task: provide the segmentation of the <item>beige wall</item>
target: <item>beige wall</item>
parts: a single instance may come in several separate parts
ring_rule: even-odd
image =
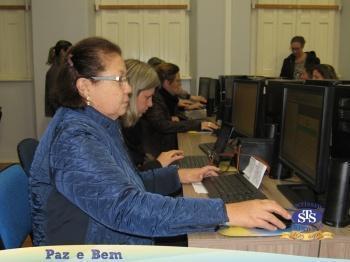
[[[41,136],[46,127],[49,120],[44,115],[44,84],[45,74],[48,68],[45,64],[49,48],[59,39],[66,39],[73,42],[90,35],[94,35],[94,21],[93,0],[32,0],[32,9],[34,82],[0,82],[0,104],[3,108],[3,118],[0,124],[0,162],[12,161],[17,160],[16,145],[22,138]],[[192,78],[191,91],[196,91],[196,81],[199,76],[215,77],[224,73],[227,68],[226,60],[231,74],[249,74],[251,65],[250,50],[251,42],[250,1],[242,0],[231,0],[230,4],[232,9],[230,36],[230,57],[225,59],[227,49],[225,45],[225,25],[227,0],[191,0],[190,23],[190,42],[191,54],[190,61]],[[349,27],[350,13],[350,1],[343,1],[343,6],[341,22],[340,57],[339,73],[345,78],[350,79],[350,31]]]
[[[2,108],[3,115],[0,124],[0,162],[12,162],[17,160],[16,146],[19,141],[27,137],[36,137],[35,128],[35,117],[34,110],[35,106],[33,92],[33,87],[32,82],[24,82],[12,81],[10,82],[0,82],[0,105]]]
[[[340,26],[340,34],[339,65],[338,69],[339,68],[338,72],[341,76],[342,79],[350,79],[350,1],[346,0],[343,0],[342,3],[341,19]]]

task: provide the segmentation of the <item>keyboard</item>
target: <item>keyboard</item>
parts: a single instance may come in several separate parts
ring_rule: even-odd
[[[260,199],[266,199],[266,196],[256,188],[241,174],[229,175],[226,174],[215,177],[211,177],[205,178],[202,182],[208,192],[208,196],[211,198],[220,198],[226,203],[230,203],[239,202],[247,200]]]
[[[210,155],[208,154],[214,151],[214,149],[215,143],[201,143],[203,144],[199,144],[199,147],[205,154]],[[229,153],[233,151],[233,150],[232,146],[228,145],[226,145],[226,146],[223,153]]]
[[[204,144],[199,144],[199,148],[207,155],[214,150],[214,147],[215,143],[202,143]]]
[[[205,166],[209,164],[209,160],[207,156],[186,156],[182,159],[177,161],[177,163],[179,166],[179,168],[197,168]]]

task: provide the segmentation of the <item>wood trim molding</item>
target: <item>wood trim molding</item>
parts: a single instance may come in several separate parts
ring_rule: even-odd
[[[162,10],[166,9],[171,10],[188,10],[189,8],[190,7],[186,4],[168,5],[121,5],[115,4],[117,5],[95,5],[95,9],[96,11],[103,10]]]
[[[339,5],[319,5],[301,4],[256,4],[252,7],[258,9],[284,9],[291,10],[289,9],[304,10],[334,10],[338,11],[341,10],[341,6]]]
[[[0,10],[27,10],[25,11],[30,10],[30,5],[0,5]]]

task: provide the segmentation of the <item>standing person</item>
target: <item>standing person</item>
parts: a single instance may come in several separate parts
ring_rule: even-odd
[[[153,244],[152,238],[158,236],[171,236],[193,232],[212,231],[217,225],[226,223],[249,227],[260,227],[269,229],[284,228],[283,224],[273,213],[279,214],[288,219],[291,215],[274,201],[266,200],[256,200],[225,205],[221,199],[207,199],[173,198],[146,192],[140,173],[136,172],[125,151],[119,125],[117,120],[126,112],[131,90],[126,77],[126,69],[119,47],[105,39],[94,37],[80,41],[69,50],[58,77],[59,81],[57,99],[60,106],[40,141],[33,160],[29,183],[34,245],[93,244]],[[201,177],[186,176],[179,179],[183,183],[200,181]],[[154,178],[149,172],[148,179]]]
[[[215,124],[207,121],[187,120],[180,121],[178,114],[178,104],[179,100],[177,96],[181,91],[181,81],[179,71],[179,67],[170,63],[162,63],[155,68],[162,86],[157,89],[153,97],[153,105],[144,115],[142,119],[144,142],[144,148],[146,152],[151,154],[154,156],[158,156],[161,152],[178,149],[177,133],[180,132],[207,130],[212,131],[219,127]]]
[[[304,72],[310,69],[313,65],[320,64],[320,59],[316,55],[315,51],[305,52],[304,53],[303,49],[305,45],[305,41],[304,37],[300,36],[295,36],[291,39],[290,46],[292,53],[288,57],[284,59],[280,75],[280,77],[284,77],[290,79],[301,79]]]
[[[58,73],[64,57],[67,51],[72,45],[70,42],[63,40],[59,40],[54,47],[50,47],[47,63],[50,67],[46,74],[45,87],[45,114],[47,117],[51,117],[55,114],[56,109],[52,92],[55,88]]]

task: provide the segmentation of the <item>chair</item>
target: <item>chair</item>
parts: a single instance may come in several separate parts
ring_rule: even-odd
[[[5,249],[16,248],[21,247],[25,239],[30,233],[32,228],[31,221],[30,206],[28,196],[29,196],[28,189],[28,178],[21,166],[16,164],[3,169],[0,173],[0,239]]]
[[[30,168],[32,163],[36,148],[37,148],[39,141],[33,138],[26,138],[19,142],[17,146],[17,151],[20,162],[20,163],[28,177],[30,176]]]

